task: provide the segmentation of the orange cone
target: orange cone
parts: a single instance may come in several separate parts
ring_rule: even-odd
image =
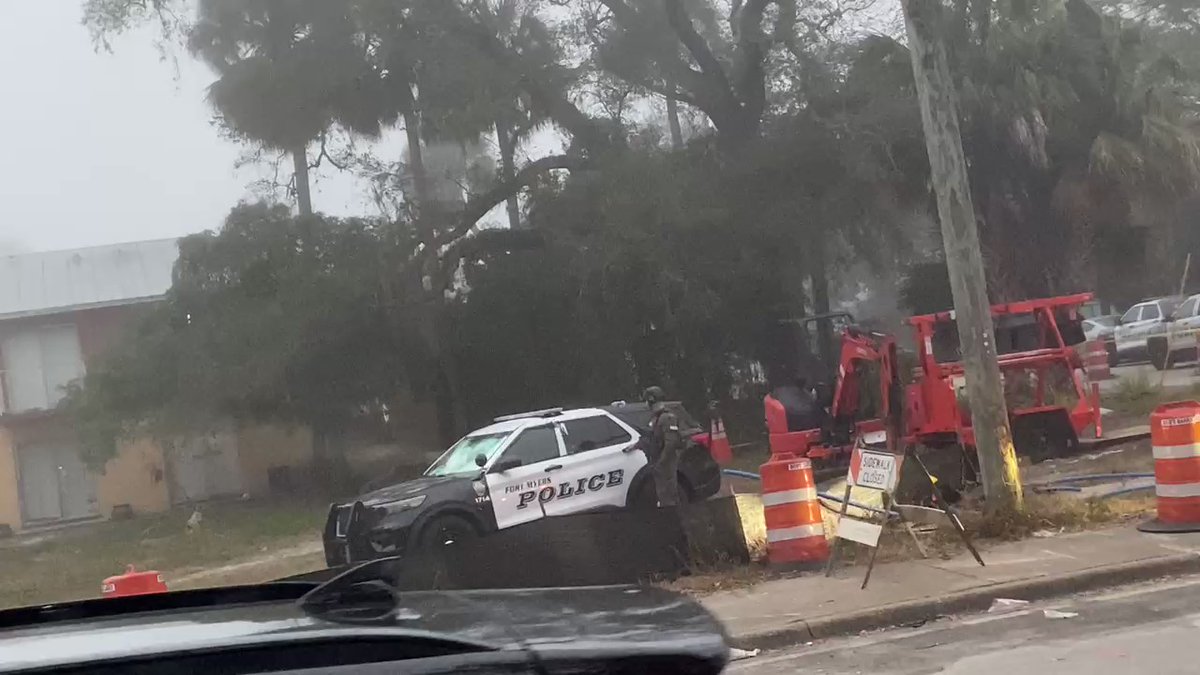
[[[732,461],[732,449],[729,441],[727,437],[724,424],[722,418],[716,418],[711,421],[709,450],[712,457],[720,466],[728,466]]]
[[[135,565],[128,565],[124,574],[109,577],[103,580],[102,587],[102,597],[109,598],[150,594],[167,592],[168,589],[160,573],[156,571],[136,571]]]

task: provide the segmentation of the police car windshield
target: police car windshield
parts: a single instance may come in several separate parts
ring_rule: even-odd
[[[424,475],[429,476],[444,476],[453,474],[474,473],[480,471],[475,459],[480,453],[490,460],[498,451],[510,432],[465,436],[447,451],[427,469]]]

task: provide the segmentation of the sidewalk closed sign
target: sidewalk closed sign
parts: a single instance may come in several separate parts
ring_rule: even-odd
[[[852,541],[872,549],[861,588],[865,589],[870,579],[880,544],[880,538],[884,528],[895,521],[901,523],[923,557],[929,557],[920,540],[900,510],[892,510],[894,494],[900,480],[902,465],[911,450],[906,448],[904,455],[864,447],[860,441],[853,449],[843,498],[837,522],[836,536],[826,568],[826,576],[831,576],[838,554],[840,540]],[[878,515],[856,517],[848,514],[852,493],[855,488],[878,491],[882,508],[855,506]],[[957,515],[939,499],[938,504],[979,564],[985,564],[967,535]],[[917,467],[936,490],[936,482],[917,457]]]
[[[861,449],[856,447],[852,454],[848,477],[848,481],[852,486],[884,491],[890,493],[895,491],[899,475],[899,465],[902,457],[889,453]]]
[[[882,532],[882,524],[860,520],[844,515],[839,518],[836,535],[837,537],[872,547],[876,547]]]
[[[878,490],[889,494],[894,492],[898,482],[900,465],[903,457],[886,452],[869,450],[856,446],[852,453],[847,479],[846,501],[850,499],[850,487]],[[850,516],[843,511],[839,516],[836,537],[872,547],[876,547],[883,528],[882,523]]]

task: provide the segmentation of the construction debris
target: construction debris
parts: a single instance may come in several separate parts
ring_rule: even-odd
[[[742,660],[755,657],[760,653],[760,649],[746,650],[735,648],[730,648],[729,655],[730,661]]]
[[[1010,612],[1022,609],[1028,605],[1030,601],[1016,599],[1000,598],[995,598],[986,613],[997,614]]]
[[[1048,619],[1067,619],[1077,617],[1079,613],[1073,612],[1068,612],[1050,609],[1045,609],[1043,612],[1044,617]]]

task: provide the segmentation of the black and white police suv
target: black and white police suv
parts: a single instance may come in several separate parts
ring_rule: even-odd
[[[421,477],[370,492],[349,503],[331,505],[323,535],[326,560],[331,567],[432,548],[545,518],[601,510],[656,505],[651,464],[658,458],[648,455],[651,413],[646,404],[615,403],[602,408],[549,409],[502,417],[462,438],[435,461]],[[706,449],[706,434],[678,404],[673,404],[688,442],[680,462],[679,481],[682,499],[701,500],[716,494],[720,485],[720,470]]]

